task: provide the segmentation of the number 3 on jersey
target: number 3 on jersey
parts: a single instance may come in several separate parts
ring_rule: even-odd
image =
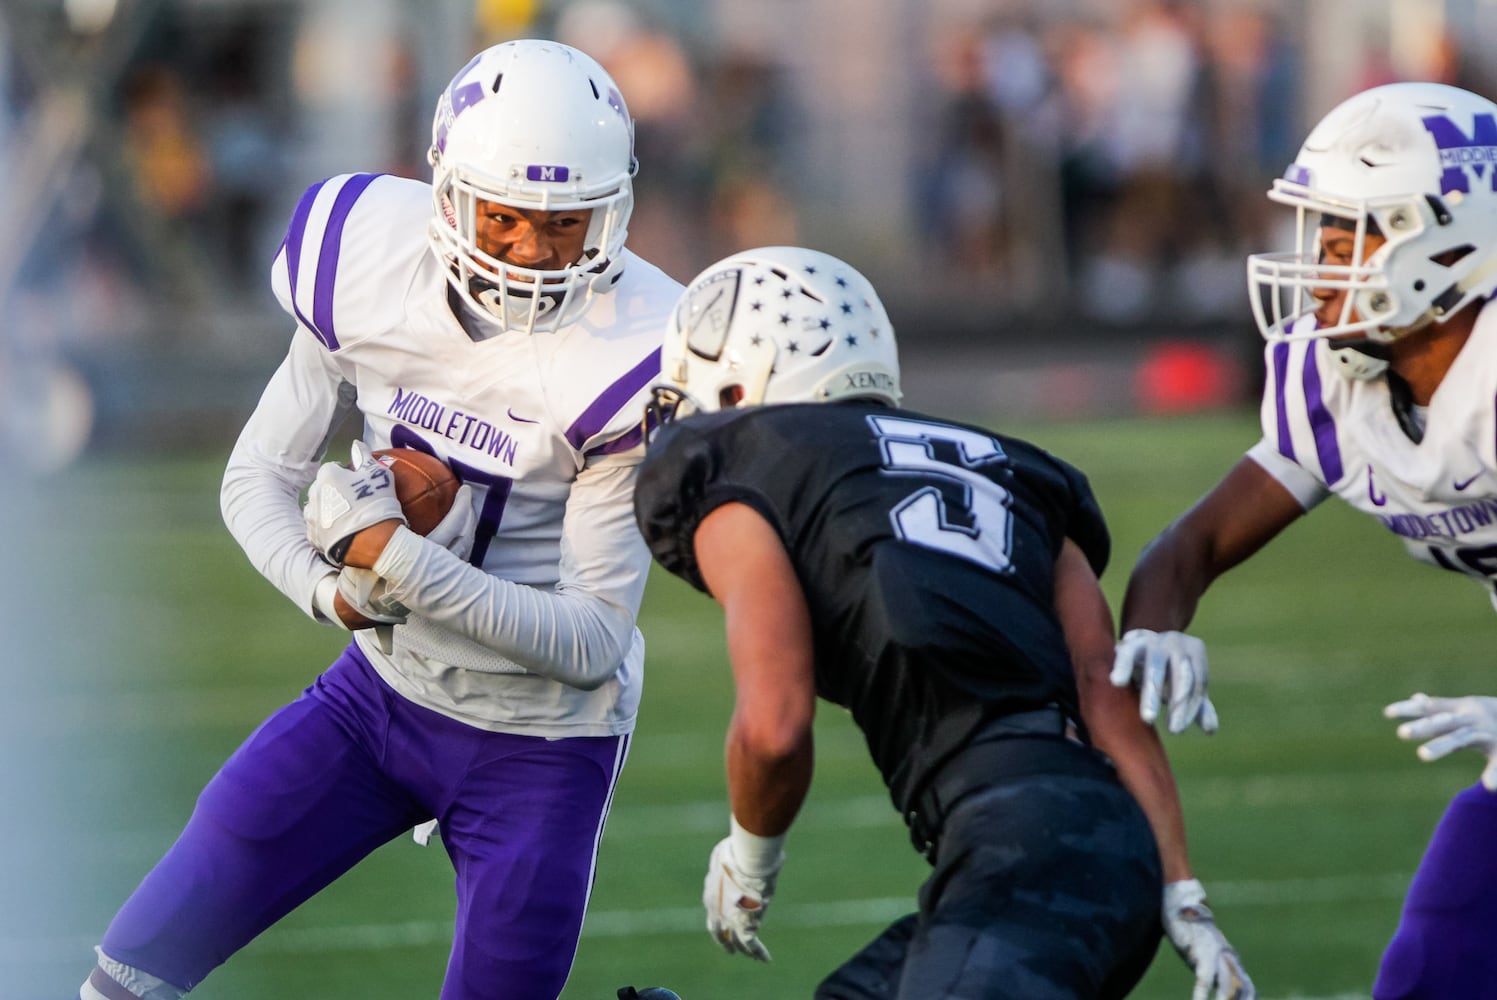
[[[893,529],[899,539],[966,559],[999,573],[1010,568],[1012,494],[982,473],[983,468],[1008,461],[999,443],[990,436],[958,427],[897,417],[869,416],[868,421],[877,435],[885,472],[939,479],[961,488],[961,519],[953,518],[947,494],[937,485],[926,486],[909,495],[889,513]],[[933,446],[938,441],[955,446],[958,462],[951,462],[938,457]]]

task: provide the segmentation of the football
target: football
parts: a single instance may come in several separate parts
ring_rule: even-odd
[[[375,451],[373,456],[392,471],[397,498],[400,502],[410,529],[424,536],[430,533],[450,510],[460,485],[456,476],[443,461],[425,452],[409,448],[389,448]]]

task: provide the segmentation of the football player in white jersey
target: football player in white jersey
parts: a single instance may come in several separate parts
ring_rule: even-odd
[[[1262,438],[1214,489],[1147,545],[1129,581],[1113,683],[1141,687],[1143,715],[1152,722],[1164,700],[1170,730],[1216,727],[1216,713],[1207,696],[1204,646],[1184,632],[1204,591],[1217,576],[1247,558],[1321,501],[1335,493],[1400,537],[1413,557],[1472,577],[1497,600],[1497,310],[1487,307],[1497,276],[1497,104],[1461,89],[1428,83],[1400,83],[1370,89],[1340,104],[1317,125],[1269,197],[1297,209],[1300,244],[1296,253],[1255,255],[1248,260],[1255,315],[1267,342]],[[1497,697],[1432,698],[1418,693],[1385,709],[1404,739],[1429,740],[1418,751],[1428,761],[1460,748],[1475,748],[1489,756],[1482,782],[1456,797],[1438,826],[1406,900],[1400,926],[1384,955],[1373,993],[1376,999],[1497,996],[1497,851]]]
[[[660,335],[681,286],[624,247],[632,201],[633,125],[615,82],[586,54],[552,41],[520,40],[487,48],[460,71],[436,104],[429,183],[372,173],[337,176],[310,187],[296,207],[271,273],[275,295],[295,321],[291,347],[234,447],[222,485],[224,519],[256,567],[312,619],[353,630],[351,644],[299,699],[272,715],[211,779],[181,837],[113,919],[82,998],[179,998],[246,943],[389,839],[435,820],[458,877],[455,937],[441,998],[557,997],[572,964],[606,814],[636,718],[644,649],[635,622],[650,559],[633,523],[631,496],[642,444],[638,417],[659,367]],[[368,453],[387,446],[418,448],[444,459],[463,483],[451,514],[425,538],[406,528],[388,478]],[[333,432],[355,411],[363,423],[352,467],[320,462]]]

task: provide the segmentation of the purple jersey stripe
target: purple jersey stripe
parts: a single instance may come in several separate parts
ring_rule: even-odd
[[[595,448],[589,450],[585,453],[586,457],[611,454],[628,450],[637,446],[643,438],[643,427],[635,427],[623,435]]]
[[[574,449],[581,450],[583,443],[603,429],[614,415],[643,388],[651,383],[659,373],[661,350],[657,348],[637,365],[607,388],[574,422],[567,430],[566,436]],[[587,454],[600,454],[600,449],[591,449]],[[637,431],[631,431],[637,438]]]
[[[1308,415],[1313,433],[1318,459],[1327,484],[1334,484],[1342,478],[1343,470],[1334,419],[1325,406],[1322,395],[1322,387],[1315,357],[1314,342],[1307,342],[1302,379]]]
[[[297,301],[297,289],[301,251],[307,223],[314,201],[325,184],[325,179],[308,188],[296,206],[282,245],[285,249],[289,280],[290,296],[294,313],[298,320],[326,344],[321,335],[301,311]]]
[[[348,179],[336,196],[323,234],[314,287],[313,314],[314,325],[328,349],[336,351],[339,346],[334,327],[334,295],[342,232],[354,204],[364,191],[381,174],[356,174]]]
[[[1292,461],[1297,461],[1294,450],[1288,419],[1285,387],[1290,344],[1282,341],[1275,344],[1272,351],[1274,385],[1278,439],[1278,449],[1281,454]]]
[[[588,458],[594,455],[611,454],[628,450],[635,447],[656,429],[658,423],[654,410],[647,410],[646,415],[642,423],[623,435],[587,452]]]

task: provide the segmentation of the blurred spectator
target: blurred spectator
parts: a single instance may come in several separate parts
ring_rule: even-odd
[[[139,198],[146,205],[165,216],[176,219],[196,217],[204,209],[212,179],[208,156],[187,111],[182,85],[175,71],[161,64],[149,64],[136,69],[124,84],[125,154]]]
[[[792,155],[801,129],[797,98],[789,86],[784,67],[758,51],[729,45],[718,53],[709,74],[705,105],[711,112],[703,122],[707,141],[708,199],[707,259],[750,247],[799,243],[798,174]]]
[[[958,28],[947,41],[937,61],[942,89],[934,115],[933,162],[922,173],[926,209],[920,213],[935,258],[954,270],[950,277],[958,281],[993,276],[1000,267],[1003,244],[1002,223],[1004,138],[998,110],[989,95],[983,36],[967,28]]]
[[[635,7],[617,0],[583,0],[568,6],[558,20],[554,37],[593,56],[607,69],[627,98],[636,129],[636,154],[644,167],[635,188],[636,205],[631,221],[631,246],[671,275],[684,279],[695,273],[705,252],[701,244],[703,147],[699,137],[701,113],[696,73],[679,41],[666,30],[649,22]]]
[[[1059,169],[1062,192],[1063,263],[1074,280],[1080,277],[1086,264],[1102,243],[1121,186],[1118,167],[1109,147],[1109,128],[1119,89],[1118,50],[1113,36],[1103,24],[1086,21],[1062,21],[1052,26],[1051,43],[1057,79]]]
[[[1271,246],[1270,221],[1278,216],[1263,193],[1296,154],[1299,126],[1294,112],[1298,99],[1292,52],[1282,22],[1253,7],[1232,7],[1222,12],[1207,31],[1209,66],[1207,161],[1214,213],[1227,225],[1219,238],[1239,264],[1241,255]]]
[[[984,74],[988,95],[997,113],[1001,132],[1002,224],[1004,271],[1001,286],[1006,299],[1018,306],[1050,312],[1060,309],[1068,294],[1059,172],[1060,104],[1056,76],[1035,12],[1026,10],[997,17],[984,37]]]
[[[1108,128],[1108,150],[1119,181],[1118,197],[1100,252],[1083,262],[1085,307],[1092,315],[1115,322],[1138,320],[1154,305],[1155,284],[1160,268],[1178,259],[1197,229],[1184,220],[1200,218],[1192,182],[1201,163],[1199,108],[1196,103],[1202,67],[1196,41],[1180,8],[1160,0],[1138,0],[1125,14],[1119,35],[1118,66]]]
[[[241,23],[210,56],[205,99],[212,106],[203,135],[214,183],[207,214],[210,228],[209,245],[228,284],[241,292],[261,289],[280,233],[279,203],[288,172],[284,131],[272,119],[274,105],[262,84],[268,41],[253,23]]]

